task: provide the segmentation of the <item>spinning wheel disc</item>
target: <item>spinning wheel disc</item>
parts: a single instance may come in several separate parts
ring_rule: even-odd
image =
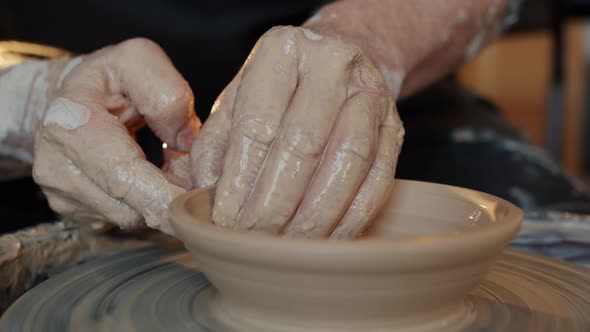
[[[215,291],[204,275],[197,271],[189,253],[183,249],[155,247],[121,252],[115,255],[92,260],[51,278],[28,292],[10,307],[0,321],[0,331],[223,331],[206,309],[207,303]],[[541,256],[506,250],[483,282],[472,293],[466,301],[475,319],[464,331],[590,331],[590,271],[586,269]]]

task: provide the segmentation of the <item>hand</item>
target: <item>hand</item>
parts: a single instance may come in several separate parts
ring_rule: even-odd
[[[73,60],[67,65],[56,84],[58,88],[50,97],[50,103],[36,132],[33,171],[34,178],[48,198],[50,206],[60,214],[79,219],[111,221],[124,228],[137,227],[145,224],[171,234],[172,230],[168,224],[167,213],[168,203],[185,190],[170,181],[162,171],[147,161],[143,152],[133,138],[134,133],[146,123],[154,133],[172,149],[187,152],[200,127],[200,123],[194,112],[192,91],[162,50],[153,42],[143,39],[133,39]]]
[[[190,157],[193,186],[202,187],[218,183],[213,214],[214,222],[225,227],[247,230],[257,230],[294,237],[314,237],[353,238],[363,231],[385,202],[392,188],[395,169],[404,131],[391,96],[380,73],[356,46],[337,38],[319,35],[308,29],[293,27],[275,27],[260,38],[241,70],[216,101],[212,113],[192,147]]]

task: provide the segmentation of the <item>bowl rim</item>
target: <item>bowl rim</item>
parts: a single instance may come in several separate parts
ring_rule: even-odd
[[[508,209],[507,217],[501,222],[494,222],[492,226],[477,227],[458,234],[448,233],[437,235],[400,237],[395,239],[381,238],[362,238],[351,240],[336,240],[299,238],[295,239],[253,232],[240,232],[220,227],[213,224],[195,220],[186,207],[190,198],[213,187],[207,187],[187,192],[177,197],[169,206],[170,222],[177,235],[193,253],[204,254],[257,264],[282,266],[284,268],[310,268],[327,269],[331,271],[351,269],[346,265],[362,266],[371,269],[378,260],[384,263],[396,263],[404,269],[421,268],[426,264],[433,267],[465,263],[494,256],[507,245],[519,231],[523,216],[523,211],[512,203],[493,195],[470,189],[443,184],[411,180],[395,179],[397,185],[430,187],[449,190],[455,194],[476,195],[505,205]],[[437,257],[421,262],[417,262],[407,255],[419,255],[425,257],[436,252]],[[369,259],[372,261],[356,261],[350,264],[352,258]],[[481,254],[482,248],[487,248],[487,254]],[[301,258],[307,259],[302,263]]]

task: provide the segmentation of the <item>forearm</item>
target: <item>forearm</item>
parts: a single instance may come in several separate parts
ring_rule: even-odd
[[[37,126],[45,110],[48,100],[57,87],[56,83],[67,60],[54,60],[50,61],[29,61],[0,71],[0,181],[25,176],[30,174],[34,148],[34,135]]]
[[[444,1],[430,0],[341,0],[325,6],[303,25],[320,33],[336,35],[360,47],[381,71],[392,93],[395,97],[408,95],[442,77],[467,58],[473,56],[481,47],[494,38],[505,24],[507,16],[519,0],[448,0]]]

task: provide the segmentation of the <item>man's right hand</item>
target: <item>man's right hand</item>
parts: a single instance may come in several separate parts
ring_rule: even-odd
[[[257,230],[294,237],[315,237],[352,238],[362,232],[386,201],[392,188],[397,158],[402,144],[404,131],[392,97],[379,71],[358,47],[346,41],[299,27],[276,27],[264,34],[252,51],[242,69],[217,100],[212,113],[195,142],[190,154],[193,185],[199,187],[211,185],[218,181],[213,216],[214,221],[221,226],[243,230]]]

